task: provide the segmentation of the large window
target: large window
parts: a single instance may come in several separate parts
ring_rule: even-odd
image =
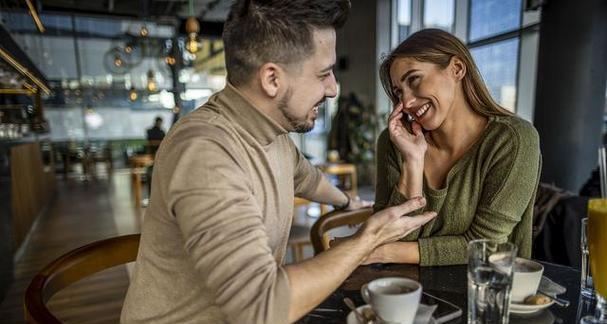
[[[452,32],[454,27],[455,5],[454,0],[425,0],[423,3],[423,24],[424,28],[437,28]]]
[[[76,56],[74,48],[74,41],[72,36],[49,36],[34,34],[15,34],[14,38],[36,66],[42,71],[47,79],[55,79],[59,80],[70,79],[77,79],[78,76],[76,62]]]
[[[511,31],[519,28],[521,19],[521,0],[470,0],[470,7],[469,41],[473,42],[480,39],[496,35],[497,34]]]
[[[514,112],[516,105],[516,95],[517,73],[519,46],[519,37],[493,43],[471,49],[471,52],[477,64],[483,78],[493,98],[500,104],[506,108]]]
[[[100,107],[93,109],[87,109],[83,112],[80,108],[62,108],[46,108],[45,113],[46,117],[50,125],[51,133],[51,139],[54,141],[85,140],[85,128],[89,139],[130,139],[145,138],[145,133],[146,129],[152,126],[155,118],[159,116],[163,118],[163,127],[165,130],[169,129],[173,116],[170,110],[140,110]]]
[[[398,0],[396,4],[397,12],[397,18],[398,38],[400,42],[407,38],[411,31],[411,0]]]

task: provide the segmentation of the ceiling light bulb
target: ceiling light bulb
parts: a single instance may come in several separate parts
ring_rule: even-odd
[[[116,55],[114,60],[114,64],[116,67],[120,67],[122,66],[124,62],[123,61],[120,57],[119,55]]]
[[[129,92],[129,100],[132,102],[136,101],[138,97],[137,91],[136,91],[134,87],[131,87],[130,91]]]
[[[147,37],[149,33],[149,31],[145,25],[141,27],[140,32],[140,36],[143,37]]]
[[[156,84],[154,71],[151,68],[147,73],[147,87],[148,91],[153,92],[155,92],[157,89],[157,84]]]
[[[129,44],[127,44],[124,49],[127,54],[128,54],[132,53],[133,49],[133,46]]]
[[[168,55],[165,59],[165,61],[167,64],[172,66],[173,65],[176,63],[176,59],[172,55]]]
[[[189,34],[187,43],[186,44],[186,48],[189,52],[194,54],[195,53],[198,51],[198,42],[196,39],[196,34],[194,33],[190,33],[192,34]]]
[[[147,87],[148,91],[153,92],[155,92],[157,90],[157,86],[155,81],[153,80],[149,80],[147,84]]]

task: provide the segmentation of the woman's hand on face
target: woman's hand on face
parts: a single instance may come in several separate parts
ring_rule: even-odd
[[[403,103],[399,102],[389,117],[388,126],[391,141],[395,144],[406,161],[416,160],[417,161],[423,161],[427,147],[427,143],[420,124],[414,121],[411,124],[412,134],[406,129],[403,119],[405,113],[403,110]]]

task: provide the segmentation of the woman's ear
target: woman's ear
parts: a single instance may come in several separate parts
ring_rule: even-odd
[[[451,59],[450,64],[450,68],[452,72],[454,77],[459,81],[463,79],[466,74],[467,70],[466,71],[466,66],[462,60],[455,56],[454,55]]]
[[[258,73],[262,90],[268,97],[274,98],[278,95],[280,86],[281,86],[283,70],[277,64],[271,63],[266,63],[259,69]]]

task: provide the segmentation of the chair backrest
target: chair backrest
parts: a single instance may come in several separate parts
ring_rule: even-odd
[[[345,191],[353,197],[358,196],[357,173],[356,167],[354,164],[344,163],[328,163],[330,164],[321,165],[320,168],[326,175],[332,175],[342,177],[347,177],[346,183],[342,183],[337,187],[346,186],[340,189]]]
[[[24,308],[26,323],[62,323],[46,308],[46,302],[56,293],[67,286],[83,278],[108,268],[122,264],[128,263],[136,260],[139,246],[140,234],[133,234],[108,239],[95,242],[68,252],[48,265],[33,278],[25,293],[24,300]]]
[[[342,226],[359,224],[364,222],[373,214],[373,209],[371,207],[352,211],[334,211],[323,215],[316,221],[311,230],[310,235],[311,240],[314,250],[315,255],[321,253],[329,248],[329,243],[328,236],[325,234],[330,230]]]

